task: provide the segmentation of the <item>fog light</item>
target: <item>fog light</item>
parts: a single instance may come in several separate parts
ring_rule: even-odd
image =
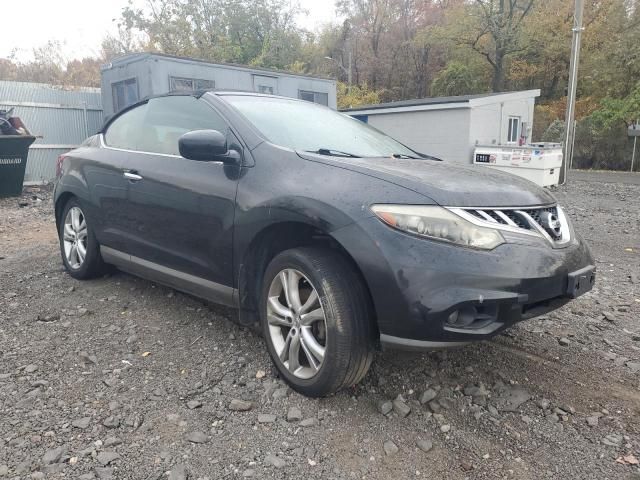
[[[478,315],[477,309],[473,306],[465,306],[459,310],[454,311],[448,316],[447,323],[452,326],[459,327],[467,327],[471,325],[476,319]]]

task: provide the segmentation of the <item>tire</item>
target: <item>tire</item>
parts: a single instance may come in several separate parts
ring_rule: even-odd
[[[374,350],[373,346],[372,309],[362,281],[351,266],[337,253],[327,249],[312,247],[304,247],[283,251],[271,261],[265,271],[260,301],[260,309],[263,332],[272,361],[282,377],[297,392],[310,397],[322,397],[358,383],[366,374],[373,359]],[[298,294],[285,295],[285,284],[298,286]],[[291,355],[291,345],[298,345],[299,355]],[[319,347],[324,348],[322,357],[318,355]],[[318,298],[312,297],[314,289]],[[301,307],[296,314],[296,304]],[[313,300],[313,305],[305,308]],[[291,316],[289,323],[287,315]]]
[[[77,198],[72,198],[67,201],[63,209],[59,224],[59,240],[61,256],[66,270],[72,277],[80,280],[91,279],[106,273],[105,265],[100,254],[100,246],[95,236],[92,226],[84,214],[85,210]],[[80,215],[74,228],[73,214]],[[67,229],[67,238],[68,242],[65,242],[65,229]],[[80,254],[83,248],[85,253],[83,258]],[[68,244],[73,241],[71,250]],[[73,249],[74,245],[76,254],[71,253]]]

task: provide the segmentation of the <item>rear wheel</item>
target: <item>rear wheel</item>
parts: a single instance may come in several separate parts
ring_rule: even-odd
[[[371,320],[371,307],[362,282],[348,263],[339,255],[328,249],[306,247],[288,250],[275,257],[266,269],[261,300],[262,323],[268,349],[276,368],[293,389],[305,395],[316,397],[326,395],[359,382],[369,369],[373,356]]]
[[[68,273],[76,279],[86,279],[93,278],[104,273],[105,267],[100,254],[100,248],[90,224],[80,203],[76,198],[72,198],[66,204],[63,210],[59,227],[59,235],[60,247],[63,263]]]

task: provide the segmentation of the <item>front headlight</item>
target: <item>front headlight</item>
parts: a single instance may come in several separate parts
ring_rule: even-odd
[[[439,206],[384,205],[372,205],[373,212],[385,223],[400,230],[423,237],[468,247],[490,250],[504,243],[504,238],[497,230],[478,226]]]

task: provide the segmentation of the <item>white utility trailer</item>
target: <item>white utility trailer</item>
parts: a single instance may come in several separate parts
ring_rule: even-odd
[[[557,185],[559,181],[563,155],[561,145],[556,143],[538,143],[521,146],[506,146],[502,145],[484,146],[479,145],[475,147],[473,163],[511,173],[527,179],[543,187]]]

